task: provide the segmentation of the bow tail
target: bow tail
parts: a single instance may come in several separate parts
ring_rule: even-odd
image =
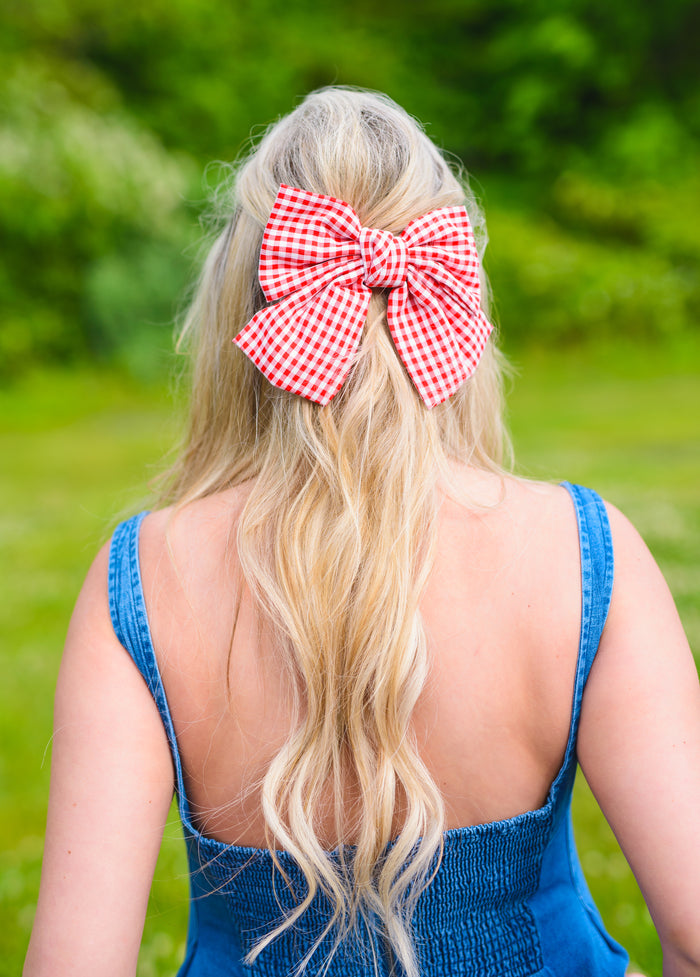
[[[331,283],[320,296],[292,296],[258,312],[235,338],[234,342],[273,385],[323,405],[328,404],[342,386],[353,365],[367,313],[371,292],[363,287],[355,289]]]
[[[475,370],[487,341],[492,327],[477,305],[466,306],[445,287],[436,295],[434,285],[423,287],[423,283],[414,279],[409,288],[405,285],[391,293],[389,300],[388,321],[394,343],[405,367],[423,401],[430,408],[447,400]]]

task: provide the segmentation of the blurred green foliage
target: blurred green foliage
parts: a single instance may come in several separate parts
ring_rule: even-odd
[[[487,260],[506,340],[512,346],[535,335],[563,342],[616,333],[636,338],[664,338],[695,326],[700,305],[700,80],[692,45],[700,27],[700,7],[692,0],[670,0],[661,6],[637,0],[434,0],[429,4],[413,0],[336,0],[327,6],[306,0],[245,0],[143,0],[137,5],[95,0],[8,0],[0,33],[0,375],[16,374],[34,359],[63,360],[90,357],[121,361],[139,373],[157,372],[170,343],[175,307],[192,270],[191,249],[203,196],[201,175],[208,160],[235,158],[263,128],[311,89],[334,82],[383,89],[427,124],[429,134],[477,174],[491,229],[492,253]]]
[[[5,371],[15,370],[31,356],[62,358],[89,353],[107,355],[132,337],[134,324],[118,330],[115,320],[126,314],[141,327],[150,321],[172,321],[172,290],[182,277],[182,248],[187,238],[180,205],[186,188],[187,165],[165,149],[147,128],[116,105],[111,88],[89,66],[62,65],[60,71],[48,62],[16,58],[2,80],[3,123],[0,132],[0,218],[6,241],[0,275],[3,315],[0,337],[0,360]]]

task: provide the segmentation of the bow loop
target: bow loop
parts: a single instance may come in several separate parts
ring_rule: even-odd
[[[403,240],[388,231],[363,227],[360,232],[359,241],[364,269],[363,282],[367,287],[396,288],[404,283],[407,270],[407,249]]]
[[[423,402],[430,408],[448,399],[475,370],[492,328],[480,307],[479,261],[465,207],[437,209],[410,222],[399,237],[381,229],[363,228],[353,207],[339,199],[281,185],[263,235],[258,273],[264,294],[271,304],[257,313],[233,340],[273,385],[325,405],[336,395],[353,367],[373,287],[389,288],[387,320],[396,349]]]

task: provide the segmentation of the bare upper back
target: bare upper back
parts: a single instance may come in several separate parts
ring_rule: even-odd
[[[446,799],[448,828],[505,818],[541,806],[562,760],[568,735],[580,625],[580,561],[575,512],[567,492],[560,487],[497,477],[465,469],[456,471],[458,492],[479,504],[469,506],[445,494],[440,505],[436,558],[421,606],[431,660],[430,677],[412,718],[422,756]],[[183,758],[188,795],[203,831],[230,843],[265,846],[265,836],[257,788],[270,760],[283,744],[290,728],[290,690],[270,635],[256,615],[246,588],[242,588],[235,555],[235,524],[246,497],[243,487],[189,505],[174,515],[169,509],[148,515],[141,532],[140,557],[151,630]],[[329,823],[327,843],[337,844]]]

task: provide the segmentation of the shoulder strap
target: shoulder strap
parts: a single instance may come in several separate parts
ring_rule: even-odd
[[[592,490],[563,481],[562,486],[569,492],[575,509],[578,525],[581,571],[581,625],[569,737],[564,760],[560,773],[553,786],[554,792],[574,774],[576,760],[576,740],[580,717],[582,699],[586,682],[596,655],[607,617],[612,591],[614,567],[612,540],[608,518],[604,503],[600,496]]]
[[[578,525],[581,563],[582,598],[582,613],[578,671],[582,673],[584,685],[592,666],[607,617],[612,592],[614,569],[614,561],[611,532],[605,504],[599,495],[590,489],[564,482],[563,486],[568,490],[574,504]]]
[[[157,706],[169,741],[176,774],[176,787],[183,821],[190,823],[189,812],[184,786],[182,766],[173,723],[152,642],[143,592],[139,559],[139,535],[141,524],[148,512],[143,512],[118,525],[113,535],[110,547],[108,581],[110,615],[116,636],[127,651],[143,676]]]

